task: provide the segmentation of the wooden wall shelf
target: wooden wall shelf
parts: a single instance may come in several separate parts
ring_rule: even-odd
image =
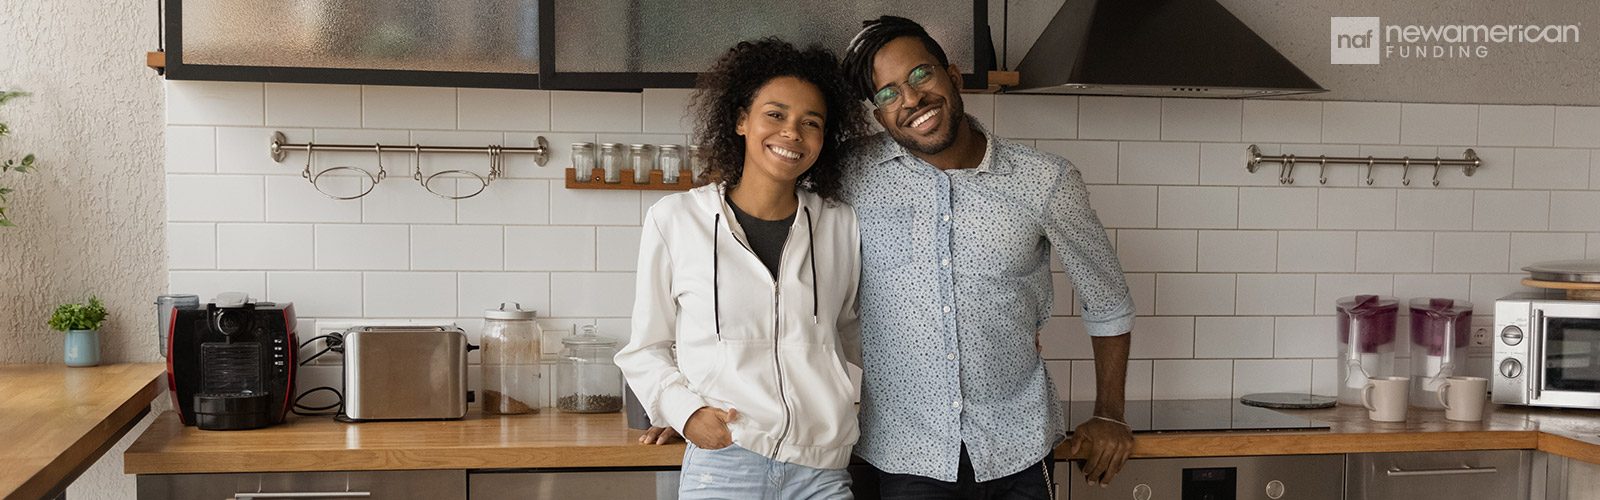
[[[637,184],[633,182],[633,169],[621,169],[621,183],[604,183],[604,169],[593,169],[590,182],[576,182],[575,169],[567,167],[565,178],[566,182],[565,187],[569,189],[620,190],[686,191],[700,185],[694,182],[687,173],[681,175],[677,184],[664,184],[662,172],[658,170],[652,171],[649,184]]]

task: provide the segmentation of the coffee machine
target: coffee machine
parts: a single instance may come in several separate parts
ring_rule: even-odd
[[[203,308],[172,310],[167,355],[169,385],[184,424],[196,426],[203,430],[239,430],[260,428],[282,422],[291,405],[290,399],[294,393],[297,342],[295,317],[292,303],[255,302],[243,293],[222,293]]]

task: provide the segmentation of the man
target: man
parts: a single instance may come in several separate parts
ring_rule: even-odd
[[[903,18],[886,16],[866,22],[844,55],[846,77],[875,108],[873,115],[886,132],[860,139],[846,161],[845,200],[857,208],[862,235],[862,269],[859,295],[865,370],[860,411],[861,437],[854,452],[879,469],[883,498],[1052,498],[1050,454],[1066,437],[1064,414],[1035,343],[1037,332],[1050,315],[1053,293],[1049,261],[1052,246],[1079,293],[1095,356],[1097,395],[1094,417],[1073,430],[1070,449],[1087,460],[1082,468],[1089,483],[1107,484],[1128,458],[1134,441],[1124,418],[1124,384],[1134,306],[1107,235],[1091,208],[1079,172],[1065,160],[991,135],[963,112],[961,71],[919,24]]]

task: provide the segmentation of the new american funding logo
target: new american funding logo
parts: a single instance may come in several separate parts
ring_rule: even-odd
[[[1482,59],[1493,53],[1493,47],[1509,44],[1580,43],[1582,24],[1560,25],[1383,25],[1378,17],[1332,17],[1330,33],[1331,64],[1378,64],[1385,59]]]

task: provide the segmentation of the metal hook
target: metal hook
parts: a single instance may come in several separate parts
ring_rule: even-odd
[[[311,179],[311,166],[314,153],[315,144],[309,140],[306,144],[307,160],[304,170],[302,172],[302,178]],[[280,141],[275,138],[274,142],[275,147]],[[278,154],[282,150],[278,150],[273,152]]]
[[[1409,177],[1409,168],[1411,165],[1411,160],[1408,155],[1402,158],[1403,162],[1403,166],[1402,185],[1409,186],[1410,182]]]
[[[1373,184],[1374,180],[1372,176],[1374,165],[1374,157],[1368,155],[1366,163],[1367,167],[1365,179],[1365,184],[1369,186]]]
[[[421,148],[420,144],[413,144],[413,150],[415,166],[412,178],[420,183],[426,188],[426,184],[423,179],[420,161]]]
[[[1295,167],[1296,157],[1293,155],[1286,155],[1280,170],[1280,184],[1294,184],[1293,173]]]
[[[1442,160],[1436,156],[1434,163],[1434,168],[1432,180],[1431,182],[1432,186],[1437,187],[1440,183],[1439,179],[1438,179],[1440,168],[1442,164]]]
[[[1326,171],[1327,163],[1327,159],[1326,155],[1319,155],[1320,166],[1319,173],[1319,184],[1325,185],[1327,182]]]

